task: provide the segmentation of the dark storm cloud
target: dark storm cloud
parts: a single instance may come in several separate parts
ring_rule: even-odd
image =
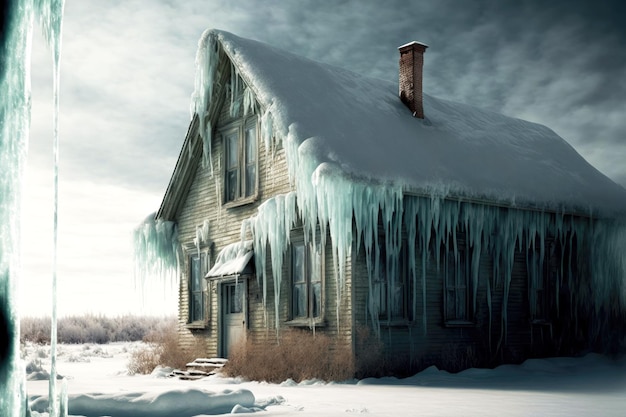
[[[557,131],[586,156],[608,153],[603,149],[625,143],[626,139],[626,124],[623,119],[626,112],[626,23],[626,3],[615,1],[501,1],[477,0],[464,2],[446,0],[434,2],[413,1],[375,2],[347,1],[336,3],[302,2],[260,19],[251,21],[250,35],[305,56],[385,79],[395,80],[397,76],[397,46],[414,39],[430,44],[425,61],[425,91],[436,96],[479,106],[545,124]],[[623,163],[609,164],[594,158],[593,163],[626,186]]]
[[[425,62],[425,92],[439,97],[467,103],[545,124],[554,129],[607,174],[624,184],[626,169],[598,156],[626,140],[623,116],[626,112],[626,62],[625,5],[617,1],[507,1],[485,0],[455,1],[328,1],[310,0],[295,2],[250,0],[235,2],[220,1],[156,2],[146,9],[142,2],[120,2],[116,7],[105,3],[87,6],[67,5],[66,14],[62,82],[62,138],[69,143],[63,154],[70,172],[162,193],[168,182],[189,121],[189,97],[193,87],[195,49],[200,35],[207,26],[224,29],[242,36],[257,39],[301,55],[383,79],[397,79],[398,45],[416,39],[429,44]],[[622,155],[626,157],[624,147],[616,147]]]

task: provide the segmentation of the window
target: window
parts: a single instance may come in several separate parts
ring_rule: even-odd
[[[444,251],[444,319],[446,324],[453,325],[467,324],[471,323],[472,317],[471,311],[472,305],[470,288],[471,276],[471,272],[469,259],[471,259],[465,240],[465,236],[461,233],[457,233],[455,242],[452,236],[448,239],[448,244]]]
[[[189,322],[191,323],[204,321],[205,316],[204,311],[205,302],[204,277],[207,272],[207,254],[203,252],[199,254],[194,254],[189,257],[190,262],[189,285]]]
[[[389,265],[386,253],[384,242],[381,245],[378,271],[376,271],[374,258],[372,262],[373,272],[373,291],[372,296],[375,302],[378,306],[379,319],[389,321],[410,320],[409,307],[410,302],[409,300],[410,292],[407,279],[408,271],[406,263],[407,256],[406,251],[406,245],[403,245],[398,258],[394,261],[390,261],[396,265]],[[375,254],[371,255],[375,258]]]
[[[528,253],[527,266],[529,290],[529,296],[530,318],[533,323],[549,322],[548,290],[550,281],[556,281],[558,272],[557,268],[551,261],[555,255],[556,246],[554,241],[545,241],[543,258],[541,255],[541,251],[538,241],[534,249],[529,249]]]
[[[235,314],[243,312],[243,283],[238,282],[230,284],[227,284],[225,288],[226,292],[225,300],[227,304],[224,306],[226,314]]]
[[[227,203],[252,198],[256,195],[257,187],[257,151],[258,133],[256,116],[252,116],[242,120],[224,130],[222,133],[224,149],[224,201]]]
[[[292,304],[292,319],[317,319],[322,317],[322,256],[321,245],[318,243],[314,245],[310,243],[306,244],[302,241],[292,242],[291,253]]]

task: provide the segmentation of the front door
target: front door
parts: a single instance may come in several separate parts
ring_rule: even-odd
[[[221,284],[221,310],[222,314],[221,347],[221,356],[227,359],[233,347],[239,342],[243,341],[245,337],[246,321],[246,287],[244,279],[236,282],[229,282]]]

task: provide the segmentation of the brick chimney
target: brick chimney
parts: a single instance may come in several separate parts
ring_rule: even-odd
[[[428,46],[419,42],[414,41],[399,47],[400,56],[399,65],[399,94],[400,98],[410,109],[414,117],[424,119],[422,86],[423,70],[423,54]]]

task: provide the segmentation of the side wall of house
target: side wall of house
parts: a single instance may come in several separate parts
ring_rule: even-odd
[[[213,175],[210,166],[204,166],[199,160],[187,197],[176,215],[180,242],[186,250],[181,267],[179,294],[179,337],[182,347],[189,348],[199,345],[206,351],[206,355],[213,356],[220,354],[219,339],[219,281],[208,281],[205,293],[205,325],[193,328],[188,323],[189,313],[189,280],[190,272],[189,255],[197,250],[193,243],[196,238],[196,230],[208,220],[209,230],[208,240],[200,243],[200,250],[208,252],[209,264],[207,269],[213,265],[218,254],[226,245],[240,241],[241,226],[243,221],[255,215],[259,206],[269,198],[292,191],[289,181],[284,149],[266,150],[258,128],[258,198],[248,204],[223,206],[221,197],[224,192],[223,168],[224,162],[224,148],[219,132],[221,128],[241,117],[242,111],[234,119],[230,114],[230,91],[225,87],[219,91],[219,109],[216,113],[211,144]],[[266,288],[264,297],[263,283],[254,277],[247,281],[247,340],[258,346],[276,340],[275,299],[272,264],[270,258],[270,249],[267,255]],[[351,346],[351,312],[349,302],[350,282],[348,278],[342,301],[341,317],[337,326],[337,304],[335,295],[337,291],[330,244],[325,249],[323,297],[324,321],[314,330],[339,337],[343,344]],[[289,325],[291,289],[289,276],[290,268],[290,256],[286,253],[283,268],[283,281],[280,289],[279,322],[280,332],[293,327]],[[217,75],[220,85],[227,87],[231,72],[230,65],[220,65]],[[256,106],[257,118],[261,117],[261,109]],[[201,137],[194,137],[194,141],[201,141]],[[308,331],[313,331],[307,326],[303,326]],[[203,148],[201,142],[196,148]],[[293,231],[292,235],[297,235],[298,231]],[[222,63],[225,58],[222,51]]]
[[[476,309],[472,314],[471,323],[445,322],[445,290],[443,262],[438,266],[432,247],[424,264],[418,249],[416,260],[417,277],[414,285],[408,272],[406,289],[411,293],[407,298],[409,316],[404,320],[387,320],[381,317],[378,325],[368,312],[368,298],[371,294],[364,250],[362,246],[359,251],[353,253],[354,299],[357,359],[363,358],[367,369],[376,369],[376,364],[368,363],[373,358],[371,352],[381,350],[383,356],[379,360],[397,373],[412,372],[433,365],[445,370],[456,371],[475,366],[492,366],[502,363],[520,362],[529,357],[572,353],[563,349],[575,348],[577,335],[573,333],[574,312],[568,304],[570,297],[569,289],[564,285],[557,291],[558,282],[550,282],[545,290],[549,298],[544,306],[549,312],[549,321],[533,320],[530,312],[528,259],[525,249],[516,248],[506,306],[506,321],[503,315],[506,289],[502,269],[494,279],[494,260],[484,247],[480,257],[478,286],[475,299]],[[562,262],[554,254],[545,256],[546,268],[556,268]],[[425,296],[423,291],[422,266],[426,272]],[[584,280],[586,274],[574,272],[576,280]],[[557,281],[565,282],[569,279],[561,274]],[[556,298],[561,302],[560,312],[556,308]],[[569,260],[563,259],[563,264],[566,271]],[[473,295],[468,295],[467,302],[473,302]],[[581,247],[580,256],[586,256]],[[415,301],[415,314],[411,313]]]

